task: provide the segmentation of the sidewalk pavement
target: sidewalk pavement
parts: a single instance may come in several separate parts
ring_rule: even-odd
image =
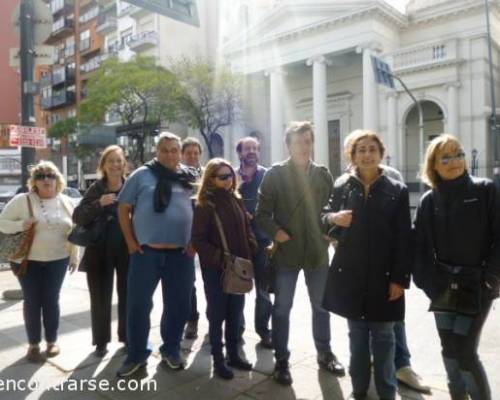
[[[248,295],[245,310],[247,329],[244,336],[244,353],[255,366],[252,372],[235,371],[235,380],[225,381],[212,376],[210,352],[207,333],[208,324],[204,315],[205,305],[201,277],[197,269],[198,306],[200,313],[199,339],[183,342],[183,352],[189,365],[185,371],[172,371],[162,364],[158,351],[161,342],[159,328],[161,309],[161,290],[156,291],[151,321],[150,338],[154,351],[148,362],[147,370],[133,379],[118,382],[114,374],[125,358],[119,343],[112,343],[105,359],[97,359],[92,353],[88,289],[84,272],[66,276],[61,295],[60,355],[42,364],[29,364],[25,359],[27,348],[21,301],[0,301],[0,399],[10,400],[25,399],[100,399],[130,399],[137,400],[154,399],[183,400],[198,399],[223,400],[227,399],[250,400],[326,399],[333,400],[346,399],[351,392],[350,377],[337,378],[318,369],[311,331],[311,312],[303,275],[299,277],[291,321],[290,347],[291,351],[291,370],[294,382],[290,388],[281,386],[272,381],[273,359],[272,352],[261,348],[257,344],[259,339],[253,328],[254,293]],[[433,396],[422,395],[400,386],[400,398],[411,400],[440,400],[449,399],[443,365],[441,360],[437,335],[432,316],[426,311],[428,303],[419,290],[413,289],[407,293],[407,332],[413,367],[432,388]],[[500,399],[500,322],[499,304],[495,303],[483,332],[480,353],[490,379],[494,399]],[[347,328],[346,320],[332,316],[332,346],[339,359],[347,366],[349,359]],[[0,291],[18,288],[17,280],[10,271],[0,270]],[[373,386],[370,390],[370,399],[377,399]],[[112,333],[116,339],[116,314]],[[31,382],[28,389],[24,388],[24,382]],[[14,379],[18,385],[17,390],[13,390]]]

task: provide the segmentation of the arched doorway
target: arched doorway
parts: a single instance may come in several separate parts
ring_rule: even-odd
[[[432,101],[425,100],[421,102],[423,111],[424,131],[424,148],[420,150],[419,129],[419,116],[417,106],[413,106],[408,113],[405,120],[405,130],[406,134],[405,141],[405,152],[406,158],[405,168],[402,172],[410,192],[419,192],[419,183],[418,174],[420,170],[420,156],[425,150],[429,141],[438,135],[444,132],[444,115],[443,111],[439,105]]]

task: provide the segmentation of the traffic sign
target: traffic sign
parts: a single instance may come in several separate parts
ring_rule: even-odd
[[[47,148],[47,137],[45,128],[37,127],[14,125],[10,125],[9,128],[10,134],[9,145],[15,147],[22,147],[43,148]]]
[[[33,0],[33,37],[34,45],[43,45],[45,41],[49,36],[51,32],[53,20],[49,5],[40,0]],[[19,39],[20,36],[20,3],[16,6],[12,15],[12,25]]]
[[[377,83],[384,85],[392,89],[395,88],[393,76],[390,66],[379,58],[372,55],[371,58],[375,76]]]
[[[143,8],[151,12],[160,14],[179,21],[195,26],[199,27],[200,24],[197,7],[196,0],[123,0],[139,8]]]

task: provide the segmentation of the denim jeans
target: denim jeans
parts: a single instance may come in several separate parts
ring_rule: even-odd
[[[491,392],[486,374],[477,352],[481,331],[492,304],[492,300],[485,300],[482,305],[482,309],[481,313],[474,317],[464,316],[452,313],[435,313],[436,324],[441,342],[443,360],[447,374],[449,388],[452,399],[457,398],[464,398],[467,393],[472,400],[491,400]]]
[[[256,292],[254,325],[256,333],[262,338],[265,337],[270,337],[272,331],[268,328],[272,313],[272,302],[269,294],[267,290],[267,280],[266,268],[267,254],[266,250],[267,244],[259,243],[259,248],[258,253],[254,256],[253,261],[255,272],[255,288]]]
[[[57,260],[44,262],[40,261],[28,261],[28,267],[25,275],[21,276],[17,276],[22,289],[24,298],[23,309],[24,320],[29,343],[32,344],[38,344],[41,340],[41,331],[42,319],[45,332],[45,340],[48,342],[56,342],[60,316],[59,299],[60,292],[62,285],[68,266],[69,258]],[[20,264],[12,263],[11,265],[14,272],[18,271]]]
[[[191,308],[190,313],[188,319],[189,322],[197,322],[199,319],[199,313],[197,307],[197,296],[196,287],[194,284],[193,287],[191,298]],[[195,259],[196,258],[192,257],[193,270],[195,270]],[[196,280],[196,273],[195,275],[194,274]]]
[[[293,303],[296,285],[300,270],[280,267],[276,268],[275,287],[275,299],[272,314],[272,339],[275,350],[275,358],[279,361],[285,361],[289,359],[290,353],[288,349],[289,329],[289,325],[290,314]],[[327,277],[328,267],[315,269],[304,269],[304,274],[312,309],[312,330],[316,349],[318,353],[330,352],[330,317],[329,313],[321,307]]]
[[[394,322],[377,322],[358,320],[348,320],[351,358],[349,370],[351,378],[354,393],[358,394],[362,394],[366,393],[369,387],[371,374],[370,361],[370,350],[373,354],[373,360],[375,384],[379,397],[385,399],[395,399],[397,389],[394,362],[395,345],[394,330]]]
[[[224,293],[222,287],[222,270],[217,270],[206,268],[202,268],[202,274],[207,302],[207,310],[209,325],[209,335],[211,347],[211,353],[214,357],[221,358],[223,353],[222,348],[222,326],[225,322],[225,330],[224,328],[227,355],[235,357],[238,353],[239,330],[243,313],[245,296],[243,295]]]
[[[395,345],[395,357],[394,361],[396,370],[401,368],[410,366],[410,360],[411,356],[408,348],[404,321],[397,321],[394,323]]]
[[[180,344],[185,324],[190,314],[192,288],[194,283],[194,269],[191,257],[179,250],[158,250],[143,245],[144,254],[135,253],[130,256],[127,299],[127,329],[128,351],[127,362],[139,363],[145,362],[152,350],[148,347],[148,339],[150,327],[150,315],[153,305],[153,295],[160,280],[162,287],[163,309],[160,325],[160,331],[163,342],[160,351],[162,355],[175,356],[180,356]]]

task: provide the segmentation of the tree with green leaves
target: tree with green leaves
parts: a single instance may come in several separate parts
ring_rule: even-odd
[[[107,59],[90,79],[87,84],[87,95],[80,105],[80,120],[84,123],[96,124],[104,122],[107,113],[113,113],[119,115],[123,124],[129,126],[141,124],[143,129],[131,131],[129,137],[135,144],[135,151],[130,159],[144,163],[144,144],[146,136],[152,134],[150,126],[159,126],[163,123],[174,121],[178,113],[179,99],[183,95],[183,91],[173,73],[157,64],[154,58],[137,56],[126,62],[121,62],[116,58]]]
[[[221,128],[231,125],[237,120],[241,102],[241,77],[235,73],[225,64],[220,65],[206,58],[199,56],[190,58],[185,56],[171,61],[171,69],[178,78],[185,92],[183,96],[179,98],[181,106],[182,114],[191,128],[197,129],[207,145],[210,157],[214,157],[213,146],[213,138],[220,133]]]

